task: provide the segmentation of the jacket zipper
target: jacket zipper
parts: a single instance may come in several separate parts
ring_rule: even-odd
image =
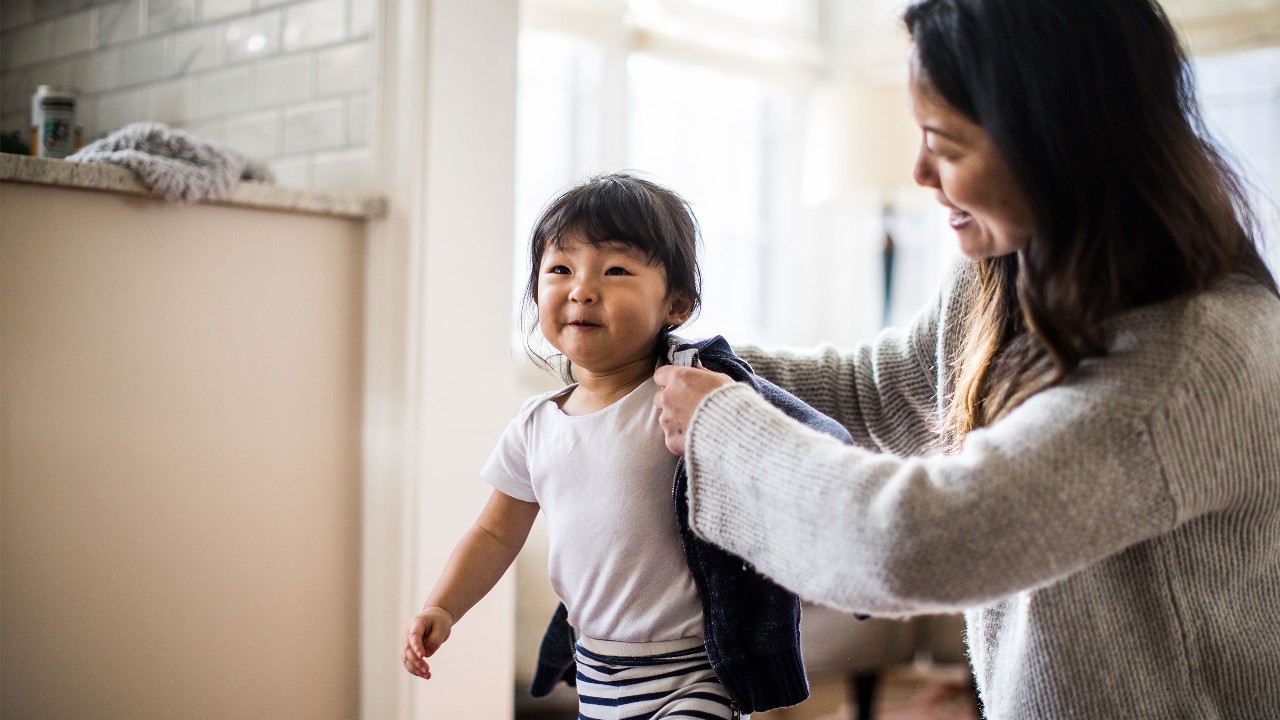
[[[677,500],[678,480],[684,464],[684,457],[678,457],[676,468],[672,480],[672,490],[671,492],[673,503]]]

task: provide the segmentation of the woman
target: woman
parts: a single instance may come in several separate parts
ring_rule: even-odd
[[[756,370],[848,427],[859,446],[850,449],[795,426],[743,387],[703,370],[667,367],[655,376],[667,445],[688,460],[690,520],[697,533],[750,561],[768,577],[806,598],[847,610],[894,616],[965,610],[969,650],[987,718],[1260,718],[1280,706],[1280,297],[1251,237],[1255,230],[1239,183],[1203,132],[1188,66],[1168,21],[1154,0],[922,0],[905,12],[914,47],[910,70],[912,110],[923,134],[914,176],[947,207],[965,261],[909,328],[889,331],[848,353],[825,347],[813,354],[743,353]]]

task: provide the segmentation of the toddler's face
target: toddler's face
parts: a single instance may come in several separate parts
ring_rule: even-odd
[[[562,247],[548,247],[540,263],[537,290],[539,326],[544,337],[573,363],[576,373],[607,374],[633,363],[650,361],[657,336],[664,326],[682,323],[688,315],[688,303],[668,291],[665,270],[661,265],[651,264],[645,254],[636,248],[613,242],[593,246],[576,233],[567,237]]]

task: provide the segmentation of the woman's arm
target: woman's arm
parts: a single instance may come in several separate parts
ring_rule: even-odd
[[[970,434],[960,453],[919,458],[897,457],[845,446],[789,420],[745,387],[730,385],[712,392],[694,414],[687,436],[691,525],[702,537],[748,560],[763,574],[807,599],[852,611],[896,615],[952,611],[985,603],[1060,578],[1171,528],[1176,515],[1143,414],[1115,399],[1060,386],[1037,394],[996,425]]]
[[[431,656],[448,637],[454,624],[493,588],[514,560],[525,542],[539,509],[536,503],[520,501],[495,489],[476,522],[457,544],[437,582],[424,604],[423,611],[414,617],[406,629],[402,659],[409,672],[424,678],[430,678],[430,670],[426,658]]]
[[[912,347],[910,331],[887,329],[874,342],[861,344],[851,351],[842,351],[826,344],[810,352],[782,351],[768,352],[753,348],[735,349],[759,374],[843,425],[851,433],[857,446],[902,454],[919,454],[936,442],[937,434],[934,423],[937,408],[936,369],[929,367]]]
[[[968,286],[972,279],[972,265],[958,262],[935,301],[921,311],[908,327],[884,329],[873,341],[844,352],[826,344],[809,352],[768,351],[750,346],[734,349],[756,372],[845,426],[859,446],[904,455],[919,455],[938,443],[936,424],[941,395],[949,394],[946,363],[955,340],[947,335],[957,336]]]

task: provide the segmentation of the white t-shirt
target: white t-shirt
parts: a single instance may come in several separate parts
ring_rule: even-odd
[[[676,522],[672,495],[677,458],[666,449],[653,400],[657,388],[652,378],[609,407],[584,416],[564,415],[555,400],[571,392],[575,385],[530,399],[508,426],[480,475],[498,490],[520,500],[538,503],[545,515],[549,541],[549,574],[552,588],[567,607],[569,623],[589,638],[625,642],[649,642],[701,636],[702,614],[698,592],[683,555]]]

